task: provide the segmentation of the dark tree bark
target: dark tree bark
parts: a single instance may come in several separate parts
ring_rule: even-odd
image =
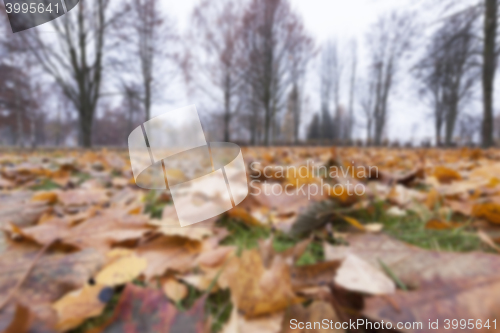
[[[496,46],[497,24],[497,17],[498,5],[497,0],[485,0],[484,7],[484,34],[482,80],[483,104],[482,143],[483,147],[487,148],[493,145],[493,98],[494,82],[496,66]]]

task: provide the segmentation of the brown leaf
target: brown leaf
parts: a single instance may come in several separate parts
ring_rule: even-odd
[[[457,228],[461,226],[462,226],[462,224],[449,221],[446,221],[438,219],[431,219],[425,224],[425,228],[427,229],[438,230],[447,230]]]
[[[483,218],[484,218],[490,222],[497,224],[500,224],[500,204],[491,202],[486,202],[488,203],[479,203],[474,205],[472,211],[472,215],[476,217]]]
[[[222,333],[252,333],[256,332],[261,333],[281,333],[281,329],[284,316],[284,312],[278,312],[273,314],[262,316],[255,318],[247,318],[239,313],[236,306],[234,306],[229,320],[223,328]]]
[[[437,166],[434,170],[433,176],[437,178],[441,183],[447,184],[452,182],[456,180],[461,180],[462,178],[458,172],[452,169],[445,167],[441,166]]]
[[[62,205],[67,206],[80,206],[94,204],[103,204],[109,201],[109,197],[104,189],[77,189],[73,190],[63,191],[58,194],[58,199]]]
[[[146,288],[142,288],[131,284],[127,284],[115,309],[111,322],[105,324],[101,331],[104,333],[146,333],[169,332],[169,328],[174,318],[177,314],[177,310],[173,304],[169,302],[161,290]]]
[[[21,229],[22,235],[43,245],[50,243],[55,239],[59,239],[62,243],[74,246],[81,249],[90,247],[104,251],[110,248],[112,244],[117,243],[122,241],[138,239],[152,229],[146,225],[148,220],[144,215],[128,215],[118,210],[109,209],[73,227],[63,220],[59,219],[54,219],[43,224],[32,227]]]
[[[50,305],[68,292],[82,287],[87,281],[102,265],[104,261],[103,256],[94,250],[89,249],[83,251],[69,254],[57,253],[46,253],[41,257],[16,294],[14,298],[29,308],[39,318],[49,323],[56,319]],[[8,295],[11,288],[20,280],[31,265],[39,249],[26,245],[12,247],[0,257],[0,290],[1,300]]]
[[[498,331],[493,326],[492,320],[500,315],[500,300],[497,296],[500,292],[500,275],[495,277],[483,277],[479,276],[472,278],[442,281],[436,280],[423,285],[419,290],[407,292],[399,291],[391,297],[390,303],[386,298],[380,297],[368,298],[365,303],[364,315],[374,320],[391,322],[395,328],[398,322],[411,323],[404,331],[409,332],[437,332],[464,331],[464,327],[453,327],[451,321],[457,319],[459,324],[461,319],[473,319],[474,325],[466,331],[473,332],[484,332],[484,329],[476,327],[476,320],[481,318],[483,326],[488,318],[494,331]],[[428,329],[429,322],[434,322],[439,321],[437,329]],[[450,320],[450,327],[446,329],[446,319]],[[423,323],[420,327],[412,326],[416,322]],[[393,305],[397,303],[397,308]]]
[[[162,276],[168,269],[180,272],[185,272],[193,266],[195,260],[202,249],[202,244],[199,242],[180,237],[173,237],[161,236],[137,248],[137,252],[139,256],[146,259],[149,264],[144,272],[145,277],[148,279],[158,276]]]
[[[341,264],[340,260],[334,261],[322,262],[311,265],[307,265],[295,267],[291,267],[291,279],[292,285],[294,290],[298,290],[309,287],[318,286],[325,286],[333,282],[334,277],[337,271]]]
[[[273,313],[284,309],[287,307],[300,301],[300,298],[296,297],[292,290],[292,285],[288,266],[281,257],[275,257],[269,269],[264,268],[261,256],[257,250],[244,251],[241,257],[233,257],[222,274],[221,279],[225,279],[229,286],[233,298],[238,307],[247,318]]]
[[[360,234],[358,235],[347,235],[346,240],[350,246],[332,246],[328,244],[324,245],[326,260],[338,260],[344,258],[349,254],[355,254],[375,267],[380,267],[380,260],[404,283],[409,287],[416,288],[423,282],[439,278],[443,280],[463,278],[473,278],[483,276],[496,276],[500,268],[500,256],[480,252],[460,253],[431,251],[422,249],[402,242],[382,234]]]
[[[286,310],[286,314],[283,323],[283,328],[282,333],[308,333],[345,332],[341,329],[335,329],[335,323],[340,321],[332,306],[327,302],[319,300],[320,301],[315,301],[307,307],[299,304],[293,306]],[[300,326],[304,328],[299,328],[299,322],[304,323]],[[323,321],[326,319],[327,322]]]
[[[22,304],[17,304],[12,320],[9,325],[5,328],[0,327],[0,330],[2,330],[2,333],[28,333],[31,325],[32,320],[32,316],[30,310]]]

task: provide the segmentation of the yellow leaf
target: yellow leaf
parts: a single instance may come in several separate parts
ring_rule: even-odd
[[[365,231],[365,227],[359,221],[354,218],[353,218],[346,216],[341,216],[342,220],[343,219],[351,225],[357,229],[364,231]]]
[[[162,288],[167,297],[176,303],[182,300],[186,297],[188,293],[188,289],[186,285],[180,282],[176,279],[172,277],[169,277],[164,280]]]
[[[431,219],[426,223],[425,227],[426,229],[439,230],[444,230],[456,228],[462,225],[459,224],[454,222],[440,220],[438,219]]]
[[[304,166],[297,168],[296,167],[288,168],[286,174],[287,178],[286,179],[286,183],[298,188],[303,185],[314,184],[319,182],[319,180],[309,169]]]
[[[57,201],[58,197],[57,193],[53,192],[39,192],[32,197],[32,201],[46,201],[51,204],[55,203]]]
[[[458,172],[452,169],[447,168],[442,166],[438,166],[434,168],[434,173],[433,175],[442,183],[450,183],[453,181],[457,180],[461,180],[462,178]]]
[[[481,203],[473,206],[472,213],[473,216],[481,218],[484,218],[490,222],[498,224],[500,224],[500,205],[495,203]]]
[[[230,217],[242,220],[245,223],[252,226],[261,225],[261,223],[257,219],[252,216],[250,212],[245,209],[241,207],[234,207],[234,208],[228,211],[227,213]]]
[[[425,205],[431,210],[435,208],[437,204],[441,202],[442,201],[441,196],[439,193],[436,189],[432,188],[429,192],[425,201]]]
[[[133,255],[124,257],[123,257],[111,263],[98,273],[95,279],[98,284],[109,286],[115,286],[124,284],[133,280],[139,276],[143,272],[147,266],[147,260]]]
[[[105,302],[101,301],[100,294],[105,287],[101,285],[86,285],[81,289],[68,293],[52,305],[58,316],[58,321],[56,327],[57,331],[66,331],[78,326],[88,318],[99,316],[102,312],[106,304]]]

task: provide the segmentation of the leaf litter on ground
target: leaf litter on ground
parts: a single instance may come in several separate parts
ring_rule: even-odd
[[[188,228],[180,228],[170,194],[166,191],[145,191],[134,186],[127,153],[119,150],[46,152],[18,155],[6,152],[0,155],[0,227],[3,232],[0,242],[0,332],[226,332],[290,332],[290,319],[306,322],[322,321],[325,317],[335,323],[351,318],[362,318],[372,321],[402,322],[470,318],[495,318],[498,304],[500,258],[497,254],[500,238],[500,161],[500,153],[496,151],[481,152],[477,150],[326,148],[242,148],[250,179],[259,181],[245,201],[225,214]],[[323,184],[324,193],[287,195],[282,192],[265,191]],[[334,189],[350,190],[354,185],[363,189],[363,194],[347,195]],[[365,170],[376,166],[376,173],[362,177],[351,170]],[[259,161],[260,173],[249,166],[252,161]],[[292,175],[281,171],[288,166],[293,166]],[[302,332],[324,332],[313,327]],[[266,167],[271,178],[262,177]],[[297,172],[302,166],[307,172]]]

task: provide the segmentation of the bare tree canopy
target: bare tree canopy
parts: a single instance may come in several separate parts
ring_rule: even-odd
[[[401,61],[411,48],[413,40],[416,34],[416,25],[412,13],[402,13],[394,12],[386,16],[381,17],[367,36],[367,40],[370,56],[370,75],[374,85],[373,108],[371,112],[371,117],[374,127],[373,132],[375,145],[381,145],[387,121],[389,98],[397,73],[400,68]]]

